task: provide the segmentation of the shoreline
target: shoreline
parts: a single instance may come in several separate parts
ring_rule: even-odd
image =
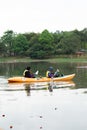
[[[25,62],[44,62],[42,61],[47,62],[53,62],[51,63],[56,62],[80,62],[87,63],[87,57],[84,56],[80,57],[73,57],[75,56],[69,57],[70,56],[66,57],[57,57],[46,59],[31,59],[28,57],[1,57],[0,59],[0,63],[12,63]]]

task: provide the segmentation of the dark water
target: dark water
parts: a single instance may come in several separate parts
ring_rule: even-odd
[[[41,129],[46,130],[86,130],[87,128],[87,115],[86,117],[87,109],[87,64],[83,63],[59,63],[39,62],[35,62],[30,63],[11,63],[5,64],[7,63],[1,63],[0,66],[0,128],[2,128],[2,130],[7,130],[11,129],[16,130],[37,130]],[[45,73],[49,66],[53,66],[55,71],[58,67],[62,73],[67,74],[75,73],[76,75],[72,82],[69,83],[65,82],[60,82],[52,83],[51,86],[52,88],[48,89],[49,85],[48,83],[44,83],[24,84],[18,83],[20,84],[9,84],[7,81],[8,78],[12,76],[21,76],[26,66],[31,66],[33,72],[39,70],[39,75],[41,76],[45,76]]]

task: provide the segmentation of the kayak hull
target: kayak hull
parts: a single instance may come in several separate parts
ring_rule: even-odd
[[[57,81],[68,81],[72,80],[75,76],[75,74],[71,74],[69,75],[65,75],[61,77],[51,78],[44,77],[38,78],[32,78],[18,77],[12,77],[8,79],[8,82],[11,83],[13,82],[14,84],[14,82],[19,83],[29,82],[27,83],[36,82],[44,82]]]

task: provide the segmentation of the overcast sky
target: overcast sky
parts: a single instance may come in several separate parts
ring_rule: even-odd
[[[45,29],[48,29],[48,31],[53,32],[57,31],[55,30],[64,31],[70,31],[75,29],[82,30],[87,27],[87,14],[86,16],[87,10],[87,0],[0,0],[0,35],[3,35],[4,32],[8,30],[12,30],[17,33],[34,32],[41,32]]]

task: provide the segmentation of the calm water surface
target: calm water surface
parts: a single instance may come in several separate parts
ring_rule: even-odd
[[[41,130],[39,129],[48,130],[86,130],[87,128],[87,115],[86,117],[87,109],[87,64],[79,63],[80,64],[74,63],[55,63],[41,62],[37,62],[35,63],[7,63],[9,64],[4,63],[0,64],[0,128],[2,128],[2,130],[7,130],[11,129],[16,130]],[[39,69],[39,75],[44,76],[45,76],[45,73],[49,66],[53,66],[55,69],[55,71],[58,67],[60,69],[62,73],[67,74],[76,73],[76,75],[72,82],[59,82],[51,83],[51,89],[48,89],[49,84],[45,83],[25,84],[18,83],[20,84],[9,84],[7,81],[8,78],[12,76],[21,76],[24,70],[27,65],[29,65],[32,67],[32,71],[34,72]]]

